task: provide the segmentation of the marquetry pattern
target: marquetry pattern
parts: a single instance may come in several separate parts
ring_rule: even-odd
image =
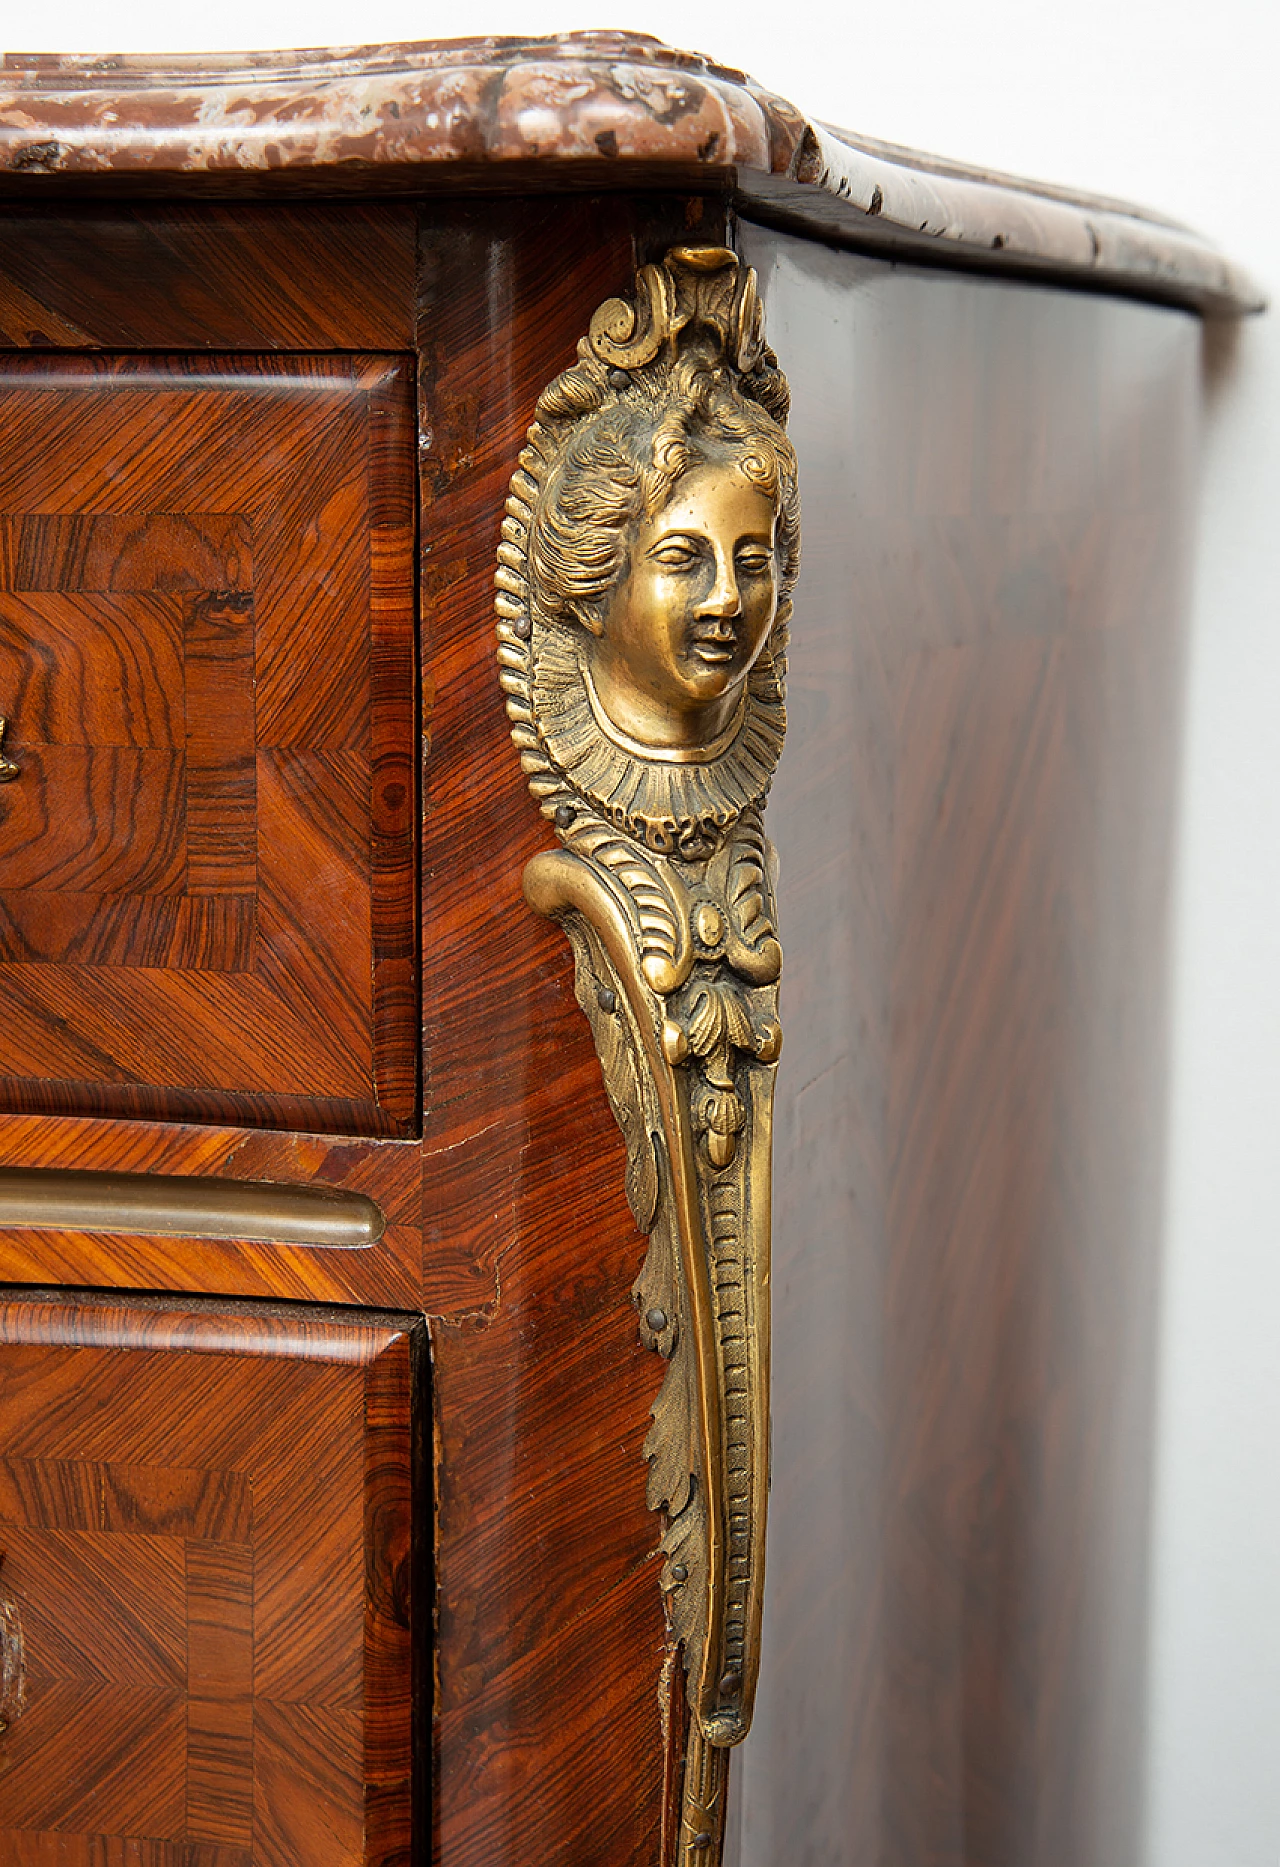
[[[0,994],[7,1042],[0,1105],[95,1113],[169,1114],[374,1132],[408,1126],[416,1113],[413,863],[412,456],[408,367],[384,357],[8,360],[0,373],[0,704],[17,778],[0,789]]]
[[[421,1324],[380,1313],[299,1308],[287,1314],[197,1302],[188,1310],[61,1297],[0,1305],[0,1608],[6,1729],[0,1736],[0,1859],[15,1867],[381,1867],[407,1859],[413,1820],[412,1486]]]

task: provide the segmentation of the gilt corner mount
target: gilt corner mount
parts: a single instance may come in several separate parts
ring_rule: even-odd
[[[577,997],[590,1022],[611,1106],[627,1143],[627,1200],[650,1248],[634,1291],[643,1339],[668,1362],[647,1442],[650,1508],[664,1513],[662,1584],[673,1636],[683,1650],[691,1723],[677,1859],[706,1862],[720,1855],[727,1751],[749,1729],[759,1658],[768,1466],[770,1156],[781,959],[762,811],[785,734],[785,651],[800,542],[796,459],[785,432],[790,392],[765,339],[755,276],[727,249],[690,247],[640,270],[632,300],[610,299],[596,311],[574,362],[543,391],[508,496],[496,574],[500,679],[527,783],[563,846],[528,863],[523,888],[532,907],[562,924],[575,950]]]

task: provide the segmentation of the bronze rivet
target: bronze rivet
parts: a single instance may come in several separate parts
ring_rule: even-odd
[[[572,804],[562,803],[556,806],[554,814],[554,821],[557,827],[563,829],[569,827],[575,819],[576,811]]]
[[[655,1334],[661,1334],[668,1327],[668,1319],[665,1312],[660,1308],[650,1308],[646,1315],[646,1323],[651,1332]]]
[[[521,615],[515,619],[511,626],[517,637],[522,640],[528,640],[531,634],[531,623],[528,615]]]
[[[732,1697],[737,1695],[741,1686],[741,1674],[734,1670],[727,1670],[722,1676],[719,1682],[719,1690],[721,1695],[725,1697]]]
[[[609,369],[607,378],[611,388],[618,392],[624,392],[631,384],[631,376],[626,370],[615,367]]]
[[[601,1011],[611,1014],[617,1011],[617,995],[609,988],[600,988],[597,992],[597,1001]]]
[[[660,1039],[666,1060],[675,1067],[680,1065],[688,1055],[689,1045],[687,1036],[683,1029],[671,1019],[664,1019],[660,1035]]]
[[[716,947],[724,936],[725,929],[723,918],[714,904],[704,901],[698,905],[694,915],[694,925],[696,934],[700,942],[708,948]]]
[[[682,1583],[688,1579],[689,1571],[687,1565],[680,1563],[672,1565],[671,1572],[672,1578],[676,1581]]]
[[[691,1839],[691,1847],[700,1850],[706,1849],[711,1847],[713,1839],[712,1835],[706,1831],[701,1831]]]

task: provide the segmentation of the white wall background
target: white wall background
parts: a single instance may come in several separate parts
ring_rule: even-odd
[[[1179,871],[1167,1246],[1155,1522],[1146,1867],[1280,1867],[1280,942],[1280,311],[1209,342],[1211,405],[1191,672]],[[1217,238],[1280,299],[1280,105],[1275,98],[1280,12],[1273,0],[1072,0],[1053,9],[1018,0],[909,0],[858,9],[816,0],[476,0],[468,7],[435,0],[186,0],[180,7],[153,0],[61,0],[23,9],[0,5],[0,42],[6,50],[226,49],[632,25],[742,67],[816,117],[950,156],[1128,197],[1171,212]]]

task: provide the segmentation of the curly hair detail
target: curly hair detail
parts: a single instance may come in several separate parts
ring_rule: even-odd
[[[558,422],[572,421],[572,431],[538,491],[529,541],[531,583],[542,622],[577,626],[601,633],[609,595],[625,571],[631,526],[663,509],[683,477],[704,466],[731,466],[777,505],[780,600],[785,601],[794,585],[799,561],[799,502],[794,449],[764,397],[745,393],[778,372],[758,367],[759,382],[733,376],[701,344],[619,391],[610,384],[610,374],[589,352],[544,395],[539,413]]]

